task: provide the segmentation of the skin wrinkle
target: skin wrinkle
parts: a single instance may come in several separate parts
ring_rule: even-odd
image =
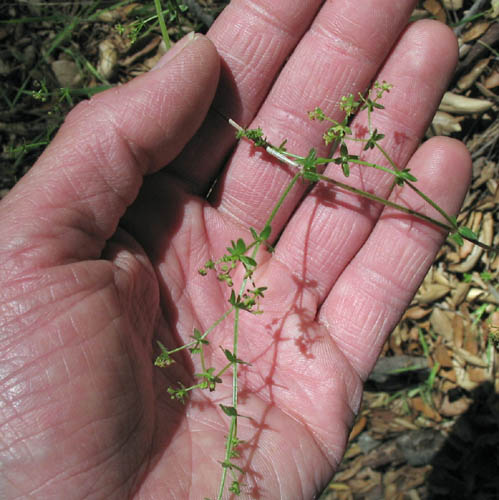
[[[242,220],[242,216],[237,215],[237,213],[243,214],[247,216],[252,212],[247,210],[251,207],[249,202],[247,203],[241,201],[241,197],[237,196],[237,192],[232,186],[234,196],[226,196],[223,204],[218,207],[218,210],[221,214],[230,219],[233,224],[238,226],[241,228],[258,226],[259,225],[254,223],[258,221],[256,217],[253,221]],[[243,190],[244,185],[238,181],[236,180]],[[250,203],[254,203],[253,199]]]
[[[43,403],[35,409],[30,409],[29,411],[23,410],[21,416],[15,405],[12,405],[12,400],[8,400],[9,407],[14,410],[16,414],[5,420],[3,425],[2,425],[2,437],[7,438],[7,432],[3,428],[6,427],[9,429],[10,439],[2,440],[5,445],[1,450],[3,452],[8,452],[11,456],[16,451],[16,447],[20,444],[22,449],[27,451],[31,459],[33,456],[28,445],[30,439],[38,436],[42,436],[47,433],[47,429],[41,429],[35,432],[34,426],[26,426],[25,422],[30,415],[53,404],[53,401],[47,401]],[[16,453],[17,457],[14,459],[17,460],[21,457],[25,457],[26,453]],[[22,436],[18,437],[21,433],[17,431],[18,427],[22,429]],[[30,429],[30,432],[25,432],[26,428]]]
[[[365,31],[365,27],[356,20],[366,17],[370,19],[370,29],[367,34],[366,41],[366,47],[372,46],[375,43],[381,46],[386,46],[391,39],[389,35],[393,30],[393,20],[403,18],[411,13],[416,2],[380,2],[376,0],[365,1],[361,4],[357,4],[344,2],[339,9],[335,7],[336,0],[329,0],[326,2],[327,6],[320,14],[318,25],[330,24],[329,30],[333,33],[338,40],[349,38],[346,43],[356,46],[357,33]],[[387,14],[385,13],[388,3],[391,13]],[[351,14],[355,8],[355,15]],[[362,10],[359,13],[359,6]],[[386,4],[381,7],[381,3]]]
[[[108,457],[99,458],[98,461],[93,463],[86,468],[82,468],[80,467],[77,474],[73,474],[73,472],[64,469],[53,477],[46,481],[31,493],[36,495],[39,491],[43,494],[46,489],[51,486],[51,483],[67,480],[69,477],[74,478],[87,476],[93,470],[104,466],[113,459],[117,451],[126,446],[128,438],[127,438],[112,452],[108,452]],[[83,494],[80,489],[79,493],[82,493],[81,499],[88,499],[90,494],[95,494],[96,491],[88,491],[93,489],[95,490],[96,484],[94,481],[92,484],[87,487],[87,491]],[[117,485],[111,492],[106,492],[106,498],[109,498],[112,493],[123,487],[126,483],[130,482],[130,477],[125,476],[126,479],[119,483]],[[105,485],[102,485],[98,488],[105,489]],[[141,468],[139,463],[136,468],[139,469]],[[139,426],[135,425],[134,429]],[[95,498],[103,498],[99,496]],[[95,436],[95,437],[97,441],[97,436]]]
[[[338,326],[350,323],[350,328],[348,332],[342,329],[341,337],[337,336],[342,348],[354,369],[363,360],[363,356],[360,355],[363,347],[358,341],[359,338],[365,338],[364,330],[378,332],[376,339],[368,339],[377,349],[381,348],[380,340],[388,330],[387,325],[394,326],[397,318],[389,313],[404,303],[403,297],[407,295],[406,289],[399,286],[396,282],[372,269],[364,267],[356,272],[354,276],[349,274],[348,278],[354,283],[360,279],[364,284],[363,290],[358,291],[352,296],[348,287],[349,294],[341,302],[352,301],[352,309],[365,312],[362,317],[358,317],[357,324],[352,323],[352,318],[339,316],[338,312],[343,309],[338,302],[335,307],[337,317],[335,322],[337,326],[333,324],[332,328],[338,330]],[[400,294],[395,293],[383,294],[382,299],[372,301],[379,292],[380,288],[390,289],[390,285],[400,290]],[[370,367],[358,374],[363,380],[367,377]],[[373,314],[381,301],[382,305],[378,314]],[[371,289],[366,287],[367,282],[371,285]],[[377,323],[382,320],[381,324]]]
[[[268,26],[271,27],[281,35],[285,35],[292,39],[294,34],[294,27],[286,24],[286,18],[281,18],[273,15],[258,2],[258,0],[251,0],[244,3],[246,9],[250,14],[253,13],[256,18],[264,22],[264,26]],[[261,27],[261,31],[267,31],[265,27]],[[248,25],[252,24],[251,20],[248,24]],[[266,3],[266,7],[270,4]],[[244,17],[244,13],[240,15]]]
[[[99,185],[106,187],[103,192],[107,191],[113,194],[118,201],[118,212],[122,215],[125,209],[135,198],[141,186],[141,179],[151,164],[144,161],[149,155],[135,143],[132,148],[131,141],[123,131],[123,126],[113,108],[100,103],[99,108],[99,115],[102,115],[102,121],[106,123],[106,135],[95,134],[96,141],[92,141],[99,146],[94,151],[96,162],[94,169],[100,180]],[[124,185],[116,186],[110,179],[120,178],[120,185],[123,181],[123,170],[120,159],[109,156],[108,149],[115,149],[125,152],[126,164],[126,172],[129,178],[125,180]],[[121,147],[115,148],[109,148],[107,142],[119,142]],[[129,186],[136,186],[132,193],[127,195],[123,194],[130,191]],[[114,170],[119,170],[120,175],[114,175]],[[144,170],[138,169],[144,164]],[[104,175],[113,166],[108,175]],[[106,240],[110,236],[105,233]],[[127,116],[125,111],[122,116]],[[86,156],[89,151],[85,151]],[[120,164],[119,168],[116,163]]]
[[[112,442],[112,446],[103,448],[103,449],[99,455],[104,455],[87,468],[81,470],[78,475],[82,475],[86,474],[90,471],[112,461],[113,457],[120,456],[118,452],[122,449],[127,446],[127,444],[137,432],[140,427],[144,416],[143,408],[141,405],[140,412],[136,418],[136,422],[131,428],[127,436],[122,438],[121,434],[118,435],[119,439],[117,441],[113,440]],[[100,418],[99,423],[112,419],[122,414],[127,415],[130,413],[128,408],[119,413],[115,413],[105,418]],[[92,421],[86,424],[77,431],[80,433],[89,434],[84,430],[88,427],[93,427],[94,429],[98,422]],[[65,470],[52,479],[52,481],[64,476],[70,476],[72,473]],[[137,462],[134,470],[141,468],[141,460],[134,460]],[[95,442],[99,442],[100,438],[95,434]],[[120,487],[128,481],[124,481],[118,485]],[[81,498],[88,498],[85,496]]]
[[[236,86],[248,87],[245,98],[247,100],[252,100],[259,99],[258,95],[262,93],[261,89],[251,83],[264,71],[266,71],[265,67],[271,62],[274,51],[279,50],[282,43],[278,39],[274,42],[274,38],[265,36],[261,34],[256,35],[252,34],[251,39],[247,41],[248,46],[247,51],[252,57],[247,61],[236,59],[240,67],[234,77]],[[226,62],[235,61],[232,56],[227,55]]]
[[[319,39],[315,42],[318,46],[322,46],[322,42],[326,43],[329,50],[334,54],[334,59],[343,58],[347,61],[345,67],[357,67],[359,60],[361,65],[370,68],[375,68],[379,65],[379,61],[371,57],[370,52],[357,43],[357,37],[350,41],[346,40],[343,35],[341,37],[335,36],[334,32],[330,31],[319,23],[315,23],[311,29],[310,34],[312,38],[316,37]]]
[[[74,308],[78,308],[83,301],[97,292],[97,290],[90,290],[81,297],[65,297],[64,302],[69,301],[69,306],[58,311],[56,315],[38,314],[34,314],[52,304],[50,303],[37,303],[37,305],[29,307],[22,315],[23,331],[26,338],[28,335],[25,329],[35,324],[36,321],[36,329],[32,330],[34,335],[38,329],[48,324],[58,320],[59,316],[66,315]],[[4,327],[12,324],[14,328],[10,335],[13,336],[13,342],[15,342],[16,338],[13,334],[21,329],[15,325],[19,322],[19,317],[14,317],[10,322],[2,324]],[[15,347],[15,343],[8,346],[3,346],[4,350]],[[29,316],[33,318],[28,322],[25,321],[28,312],[30,312]],[[81,291],[79,291],[73,295],[81,294]],[[61,299],[58,299],[59,305],[61,304]],[[95,334],[98,335],[99,331]],[[103,285],[105,288],[107,285]],[[41,321],[40,318],[44,318]]]
[[[324,444],[323,439],[319,438],[319,429],[315,429],[313,424],[305,422],[299,410],[295,411],[292,404],[286,401],[286,396],[280,396],[285,402],[275,406],[282,412],[295,421],[299,423],[313,436],[316,443],[325,455],[329,456],[328,453],[329,447]],[[345,380],[346,376],[343,372],[336,371],[337,378],[333,391],[329,386],[326,392],[332,392],[337,396],[340,394],[348,394],[347,384]],[[343,398],[339,397],[347,404],[349,411],[348,424],[352,420],[359,403],[357,400],[353,405],[348,397]],[[354,377],[357,381],[356,385],[360,385],[360,379],[355,372],[345,356],[341,355],[344,361],[344,365],[351,371],[349,378]],[[259,393],[260,399],[266,403],[275,403],[273,394],[266,395]],[[247,388],[253,392],[257,391],[258,387],[263,381],[247,383]],[[305,390],[306,395],[305,399],[311,400],[316,399],[324,400],[329,399],[328,396],[319,397],[315,396],[309,396],[309,391]],[[332,466],[336,464],[341,460],[337,452],[334,458],[334,462],[329,462]],[[301,388],[304,388],[303,379],[302,382],[295,384]],[[316,389],[316,384],[314,381],[310,389]],[[338,390],[338,383],[341,381],[342,390]],[[301,395],[298,399],[302,400],[305,396]],[[326,342],[332,342],[328,336]],[[358,394],[358,389],[353,393]]]
[[[329,263],[339,260],[336,250],[341,247],[343,241],[348,241],[357,230],[357,219],[353,224],[348,222],[343,218],[335,217],[328,224],[323,225],[330,231],[331,237],[335,243],[334,245],[327,241],[324,242],[319,240],[315,243],[309,239],[306,241],[296,238],[292,239],[293,246],[287,249],[283,256],[279,246],[277,244],[275,255],[275,259],[283,264],[286,259],[289,264],[286,265],[288,273],[293,273],[303,279],[305,277],[293,270],[303,258],[305,254],[313,253],[316,246],[328,252],[327,258]],[[311,235],[316,235],[320,238],[324,237],[327,231],[311,231]],[[319,307],[320,298],[326,290],[322,290],[317,297],[316,306]],[[334,265],[337,270],[333,275],[338,276],[345,267],[338,268]],[[322,217],[326,220],[330,218],[330,215],[326,209]],[[310,265],[314,263],[309,261],[306,265],[310,275]],[[313,226],[317,223],[317,218],[314,216]],[[318,256],[317,261],[319,262],[323,260]],[[286,248],[290,244],[286,240]],[[312,275],[316,275],[318,271],[314,271]],[[307,288],[306,292],[313,291]],[[320,206],[317,210],[321,210]],[[318,224],[319,228],[322,225]]]
[[[268,447],[265,440],[255,443],[251,439],[250,443],[253,447],[258,443],[260,454],[258,460],[258,471],[256,475],[255,486],[258,488],[257,480],[260,475],[267,477],[271,475],[273,479],[273,482],[277,484],[280,492],[279,498],[287,498],[287,496],[283,496],[286,491],[286,487],[282,485],[289,486],[287,482],[281,482],[281,474],[279,474],[275,466],[275,462],[272,458],[272,454],[278,449],[278,452],[282,454],[282,440],[280,440],[272,447]],[[293,417],[287,416],[294,423],[298,422]],[[274,420],[273,415],[268,416],[272,421]],[[250,477],[254,477],[252,473]]]

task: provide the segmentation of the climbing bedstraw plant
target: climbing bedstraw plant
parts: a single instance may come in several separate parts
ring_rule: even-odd
[[[257,256],[262,246],[271,252],[272,248],[268,241],[274,219],[287,196],[298,181],[310,184],[327,183],[423,220],[448,231],[452,239],[460,246],[465,239],[486,249],[491,249],[479,241],[477,235],[468,228],[458,226],[456,218],[448,214],[416,186],[417,179],[408,169],[399,169],[381,144],[384,135],[372,126],[372,114],[383,107],[380,101],[385,93],[390,91],[392,86],[385,82],[376,82],[372,90],[365,94],[349,95],[342,98],[339,105],[345,117],[341,122],[328,117],[319,107],[309,113],[309,119],[327,123],[328,127],[323,137],[325,143],[335,151],[332,157],[319,157],[316,150],[312,148],[306,157],[287,152],[285,140],[278,147],[269,142],[261,129],[244,129],[232,120],[228,121],[236,130],[236,138],[251,141],[255,147],[264,149],[267,153],[293,169],[295,173],[270,213],[261,232],[250,227],[248,240],[231,241],[225,254],[220,257],[207,261],[198,272],[204,276],[212,273],[229,288],[227,308],[223,315],[204,332],[194,329],[191,342],[171,350],[158,342],[161,352],[154,362],[157,367],[166,367],[172,364],[176,353],[187,350],[194,356],[199,356],[201,371],[195,374],[193,385],[186,387],[180,383],[167,389],[171,397],[184,403],[192,390],[203,390],[214,391],[224,376],[232,376],[232,399],[219,407],[229,420],[224,457],[219,457],[222,469],[219,489],[216,498],[220,500],[227,489],[233,494],[239,495],[243,470],[237,465],[238,447],[242,442],[238,436],[238,418],[242,416],[238,412],[238,368],[246,362],[239,357],[238,346],[240,318],[242,314],[262,314],[261,303],[267,287],[256,287],[253,276],[258,266]],[[353,166],[377,169],[392,175],[394,186],[408,186],[437,211],[441,217],[437,219],[326,176],[321,173],[327,164],[337,164],[347,179]],[[233,324],[232,346],[220,346],[226,358],[226,364],[218,368],[206,366],[204,350],[209,343],[210,334],[223,322],[230,318]],[[358,155],[350,154],[348,144],[362,142],[364,151],[376,148],[386,160],[385,166],[362,160]],[[349,125],[354,115],[363,110],[367,111],[368,129],[367,138],[355,137]],[[241,267],[245,273],[241,284],[237,289],[233,281],[234,271]]]

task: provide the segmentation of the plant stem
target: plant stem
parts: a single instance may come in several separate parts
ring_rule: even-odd
[[[172,46],[171,42],[166,26],[163,14],[160,0],[154,0],[155,5],[158,18],[162,34],[166,47],[168,51]]]
[[[318,179],[328,183],[333,184],[345,190],[382,204],[386,206],[391,207],[403,212],[435,225],[447,231],[452,231],[454,227],[448,225],[429,216],[427,216],[409,208],[395,203],[373,194],[353,187],[349,185],[320,174],[316,174]]]
[[[232,405],[236,413],[231,419],[228,436],[226,442],[225,460],[218,492],[217,500],[221,500],[226,484],[230,461],[233,456],[234,448],[234,444],[237,439],[237,428],[238,424],[237,420],[238,396],[238,363],[233,361],[232,366],[233,375],[232,382]],[[293,187],[301,176],[301,172],[297,172],[288,184],[273,209],[264,226],[265,227],[270,226],[286,198]],[[240,309],[234,306],[229,310],[231,311],[235,308],[233,334],[233,356],[237,360],[239,329]],[[252,258],[255,258],[263,241],[255,241],[252,253]],[[243,279],[239,292],[239,296],[244,293],[249,277]]]
[[[293,187],[301,176],[301,172],[298,172],[291,180],[281,196],[277,203],[274,207],[269,217],[266,222],[265,226],[269,226],[272,222],[283,203],[285,199]]]
[[[204,339],[220,324],[234,311],[235,307],[232,306],[218,319],[204,332],[200,338]],[[167,352],[170,355],[196,345],[199,341],[195,340]]]
[[[232,365],[233,376],[232,389],[232,405],[237,415],[232,416],[229,431],[229,435],[227,436],[225,457],[223,470],[218,495],[218,500],[221,500],[223,495],[230,461],[233,456],[234,444],[235,438],[237,438],[237,418],[238,396],[238,363],[234,362]],[[239,332],[239,321],[240,309],[236,307],[234,318],[233,341],[233,352],[234,358],[237,358],[237,352]]]
[[[393,168],[395,171],[399,171],[400,170],[398,167],[389,155],[384,149],[377,141],[376,143],[376,147],[383,155]]]

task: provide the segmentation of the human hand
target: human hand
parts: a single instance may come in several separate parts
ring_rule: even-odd
[[[457,212],[469,181],[470,159],[461,143],[437,137],[416,150],[456,62],[456,42],[445,25],[424,21],[403,29],[415,3],[409,0],[329,1],[310,0],[254,1],[233,0],[207,35],[181,41],[160,68],[77,106],[43,156],[0,204],[1,437],[0,497],[5,498],[199,498],[216,495],[228,421],[218,405],[230,401],[231,381],[225,380],[214,393],[194,392],[185,406],[171,400],[166,388],[180,381],[187,385],[198,367],[186,356],[167,369],[153,368],[157,339],[170,348],[188,341],[194,328],[203,331],[227,310],[227,288],[211,276],[201,277],[197,271],[208,258],[222,256],[228,241],[247,236],[249,226],[260,229],[292,174],[244,141],[228,162],[223,162],[235,142],[234,132],[214,109],[244,125],[261,126],[275,144],[287,137],[289,150],[303,154],[320,143],[323,127],[305,114],[318,105],[335,117],[340,96],[364,90],[375,77],[395,84],[375,122],[386,135],[386,147],[399,166],[408,165],[422,188],[449,212]],[[244,470],[242,498],[311,498],[328,480],[343,454],[349,426],[361,400],[362,386],[386,338],[411,299],[441,243],[443,234],[437,229],[344,192],[319,190],[301,201],[305,187],[299,185],[290,193],[272,226],[276,252],[266,256],[256,276],[257,283],[268,287],[261,316],[241,315],[239,355],[250,364],[240,376],[241,400],[239,438],[246,440],[238,463]],[[353,169],[348,182],[387,197],[393,180],[377,171]],[[219,347],[231,344],[231,326],[223,325],[211,334],[206,361],[220,367],[226,360]],[[413,194],[403,189],[392,196],[417,209],[421,208]],[[221,81],[213,104],[220,69],[216,46],[222,61]],[[365,117],[358,117],[352,128],[363,130]],[[219,179],[206,202],[205,197],[217,175]]]

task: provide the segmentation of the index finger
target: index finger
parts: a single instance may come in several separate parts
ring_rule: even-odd
[[[212,178],[216,175],[221,164],[235,143],[234,131],[219,113],[235,120],[243,126],[249,125],[266,96],[283,64],[312,22],[323,0],[232,0],[217,19],[207,35],[215,45],[221,58],[221,73],[218,89],[209,114],[202,127],[181,154],[168,169],[186,182],[194,193],[203,193],[209,188]]]

